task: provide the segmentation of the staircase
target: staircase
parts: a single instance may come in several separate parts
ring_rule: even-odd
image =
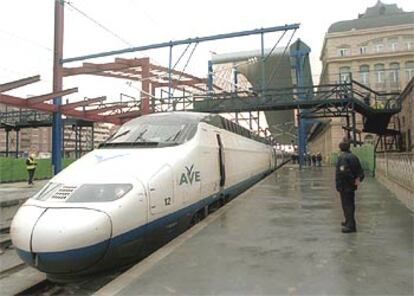
[[[360,108],[360,112],[363,116],[363,132],[370,133],[378,135],[378,140],[376,148],[381,141],[385,149],[392,147],[398,150],[401,142],[399,139],[401,135],[399,124],[396,119],[392,120],[393,116],[401,111],[401,101],[400,94],[395,92],[393,93],[380,93],[375,91],[356,81],[352,81],[353,93],[353,98],[357,100]]]

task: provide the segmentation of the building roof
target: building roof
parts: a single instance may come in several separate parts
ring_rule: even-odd
[[[328,33],[345,32],[347,31],[360,30],[381,27],[402,25],[409,24],[414,24],[414,12],[405,12],[395,4],[385,4],[379,1],[373,6],[366,9],[365,13],[359,15],[357,19],[350,20],[337,22],[331,25],[328,30]]]

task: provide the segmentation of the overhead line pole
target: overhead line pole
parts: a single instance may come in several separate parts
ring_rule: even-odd
[[[61,61],[62,64],[72,62],[115,55],[127,53],[136,52],[167,47],[187,44],[192,43],[198,43],[217,40],[241,37],[252,35],[268,33],[272,32],[292,30],[299,28],[300,24],[296,23],[294,24],[263,28],[251,30],[242,31],[230,33],[220,34],[208,36],[183,39],[174,41],[165,42],[149,45],[133,47],[110,51],[86,55],[82,56],[63,59]]]
[[[63,69],[61,61],[63,56],[63,45],[64,23],[64,0],[55,0],[55,9],[54,32],[54,48],[53,71],[53,92],[61,92],[63,85]],[[62,102],[61,96],[53,98],[53,104],[58,106],[58,110],[53,113],[52,136],[52,161],[53,173],[56,174],[60,172],[62,168],[61,162],[62,140],[62,117],[59,109]]]

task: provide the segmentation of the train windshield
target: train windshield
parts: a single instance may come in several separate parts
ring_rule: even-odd
[[[124,125],[104,143],[99,146],[102,147],[140,146],[162,147],[178,145],[184,143],[193,137],[196,132],[198,122],[184,117],[170,116],[164,116],[148,116],[138,118]]]

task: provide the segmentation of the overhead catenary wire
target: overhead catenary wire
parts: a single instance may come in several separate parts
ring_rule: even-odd
[[[185,54],[187,52],[191,45],[191,43],[189,43],[181,54],[177,60],[174,64],[172,68],[172,69],[176,69],[175,68],[179,63]]]
[[[129,46],[132,46],[132,43],[129,42],[118,34],[92,17],[88,14],[77,7],[70,1],[65,1],[63,2],[69,6],[69,7],[89,20],[96,25],[122,42]],[[178,65],[182,58],[188,50],[191,44],[190,45],[189,43],[175,63],[172,69],[173,71],[177,65]],[[163,73],[162,74],[156,75],[149,77],[141,79],[140,80],[141,82],[147,80],[155,78],[161,78],[166,76],[167,74]],[[151,59],[154,61],[158,64],[159,64],[155,59]],[[147,93],[145,93],[145,95],[150,95]],[[140,91],[144,93],[142,90]]]
[[[7,35],[11,38],[18,39],[25,42],[37,47],[46,51],[51,52],[53,51],[52,48],[46,46],[40,43],[25,37],[20,36],[14,33],[9,32],[2,29],[0,29],[0,33]]]
[[[171,69],[171,71],[174,71],[176,67],[180,62],[182,58],[183,58],[185,54],[188,50],[191,45],[191,43],[186,46],[186,47],[180,55],[180,56],[174,64]],[[168,74],[168,72],[164,73],[160,73],[162,74],[153,75],[145,78],[138,79],[142,82],[143,81],[149,80],[155,78],[163,78],[167,76]],[[181,72],[180,75],[182,75],[185,73]]]
[[[287,31],[284,31],[283,33],[278,39],[270,51],[266,56],[264,59],[265,62],[271,55],[278,45],[285,35]]]
[[[64,0],[64,3],[68,5],[69,8],[78,13],[89,20],[100,28],[107,32],[108,33],[128,46],[132,48],[133,44],[121,36],[117,33],[110,29],[82,10],[74,5],[72,1]],[[158,61],[152,58],[152,61],[159,65],[161,65]],[[139,55],[143,56],[142,54]]]
[[[268,79],[267,80],[265,86],[266,89],[268,85],[269,85],[277,71],[282,59],[279,59],[276,64],[273,68]],[[286,53],[287,49],[288,49],[295,34],[297,30],[298,29],[294,29],[294,30],[291,35],[283,51],[282,56],[283,57]]]
[[[74,5],[73,4],[71,1],[64,1],[65,5],[66,4],[74,10],[98,26],[102,29],[128,46],[132,46],[132,44],[118,34],[113,31],[104,25],[93,18],[85,12],[80,9]]]
[[[188,66],[191,59],[198,45],[198,43],[195,43],[193,48],[185,64],[180,72],[181,72],[177,80],[178,81],[180,81],[187,67]],[[173,88],[172,97],[174,94],[175,88],[174,90]],[[187,46],[186,51],[188,48]],[[183,53],[182,57],[184,55]]]

